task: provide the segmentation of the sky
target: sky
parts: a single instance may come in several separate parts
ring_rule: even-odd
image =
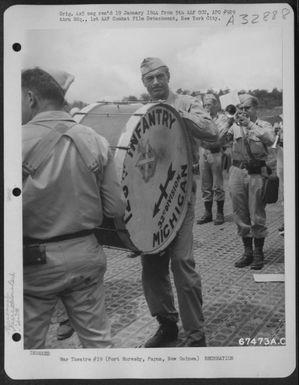
[[[103,100],[121,100],[124,96],[133,95],[138,97],[146,91],[142,83],[140,73],[140,64],[144,57],[160,57],[170,68],[170,86],[175,92],[178,88],[204,92],[208,89],[220,90],[228,88],[232,90],[266,89],[271,90],[275,87],[282,90],[282,41],[279,27],[237,28],[229,29],[212,27],[190,28],[121,28],[101,29],[97,28],[49,30],[29,30],[26,35],[23,62],[23,68],[38,66],[65,70],[74,75],[75,79],[66,96],[68,101],[80,100],[87,103]]]

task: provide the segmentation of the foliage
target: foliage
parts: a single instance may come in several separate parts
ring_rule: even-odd
[[[149,101],[150,99],[150,97],[148,93],[142,93],[140,96],[140,100],[145,101]]]
[[[282,105],[282,91],[280,91],[276,88],[275,88],[270,92],[266,90],[262,89],[261,90],[257,89],[248,92],[251,94],[255,95],[259,100],[260,107],[264,107],[271,108]]]
[[[263,89],[245,90],[240,90],[239,93],[249,93],[255,96],[259,99],[259,105],[262,110],[267,108],[272,109],[279,106],[282,106],[283,96],[282,90],[277,90],[279,89],[275,88],[271,91]],[[178,94],[195,96],[200,98],[206,93],[212,93],[219,97],[230,92],[230,89],[221,89],[217,91],[210,89],[204,92],[197,90],[193,90],[193,91],[180,88],[176,91]],[[150,96],[146,93],[142,93],[139,98],[133,95],[125,96],[122,100],[123,102],[146,101],[146,102],[150,100]],[[68,109],[70,110],[75,107],[79,108],[80,110],[88,104],[84,102],[77,100],[68,104]]]
[[[122,101],[124,102],[133,101],[138,101],[138,98],[136,96],[132,95],[124,97],[123,97]]]
[[[259,99],[259,104],[260,108],[273,108],[277,106],[282,106],[283,96],[282,91],[275,88],[271,91],[263,89],[245,90],[240,90],[239,93],[247,93],[251,94],[255,96]],[[208,89],[208,90],[204,92],[200,91],[194,91],[184,90],[180,87],[176,92],[179,94],[189,95],[193,96],[202,97],[206,93],[212,93],[219,97],[226,94],[230,92],[230,89],[226,89],[217,91],[212,89]]]
[[[84,108],[84,107],[88,105],[88,104],[82,101],[81,101],[76,100],[71,103],[69,103],[67,104],[67,108],[65,108],[69,111],[70,111],[74,108],[78,108],[80,110]]]

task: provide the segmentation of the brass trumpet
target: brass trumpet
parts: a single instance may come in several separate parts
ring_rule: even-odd
[[[246,112],[239,110],[238,109],[235,105],[231,104],[232,105],[228,105],[225,109],[225,115],[230,119],[234,119],[235,123],[239,125],[240,123],[240,117],[244,117],[248,118],[249,116]]]
[[[228,118],[235,118],[236,112],[237,114],[237,107],[235,105],[231,104],[229,105],[225,108],[225,113]]]

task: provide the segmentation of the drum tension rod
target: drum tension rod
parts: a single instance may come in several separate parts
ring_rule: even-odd
[[[95,228],[98,230],[109,230],[109,231],[117,233],[118,232],[127,232],[127,230],[123,229],[118,229],[118,230],[111,228],[106,228],[98,226]]]
[[[118,146],[108,146],[112,149],[117,149],[126,150],[126,151],[130,149],[130,147]]]
[[[142,116],[145,114],[136,114],[120,112],[110,113],[102,113],[84,112],[77,112],[73,114],[76,115],[88,115],[105,116],[107,117],[112,116],[126,115],[130,116],[134,115],[138,116]]]

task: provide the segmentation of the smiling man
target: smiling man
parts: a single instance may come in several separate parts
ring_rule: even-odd
[[[175,238],[167,248],[165,252],[159,255],[143,255],[142,260],[143,269],[142,276],[145,297],[152,315],[156,317],[160,325],[156,334],[147,341],[144,346],[148,348],[162,347],[176,340],[178,335],[178,313],[174,305],[174,298],[169,275],[169,263],[171,266],[178,297],[179,310],[185,333],[185,339],[181,346],[206,346],[204,327],[204,320],[202,308],[202,300],[201,279],[195,268],[195,263],[193,253],[193,236],[192,231],[194,219],[194,210],[196,195],[196,185],[194,181],[190,200],[185,218],[182,225]],[[217,129],[210,116],[205,111],[198,100],[188,95],[179,95],[172,92],[169,87],[170,73],[168,67],[158,58],[149,57],[143,60],[141,67],[142,81],[148,92],[152,101],[162,101],[174,107],[185,120],[187,133],[191,142],[194,163],[198,161],[198,143],[195,139],[204,139],[208,141],[215,141],[217,137]]]

